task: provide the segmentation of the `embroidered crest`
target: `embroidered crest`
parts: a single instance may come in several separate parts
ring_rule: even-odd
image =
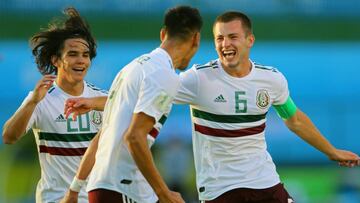
[[[270,97],[267,91],[263,89],[259,90],[258,90],[256,99],[256,103],[259,108],[263,109],[267,107],[269,105],[270,101]]]
[[[99,127],[101,125],[102,121],[102,114],[98,111],[92,111],[90,115],[90,119],[92,124],[97,127]]]

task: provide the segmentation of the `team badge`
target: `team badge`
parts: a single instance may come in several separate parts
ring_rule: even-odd
[[[267,91],[263,89],[259,90],[258,90],[256,99],[256,103],[259,108],[263,109],[267,107],[269,105],[270,101],[270,97]]]
[[[97,127],[99,127],[101,125],[102,121],[102,114],[98,111],[92,111],[90,115],[90,119],[92,124]]]

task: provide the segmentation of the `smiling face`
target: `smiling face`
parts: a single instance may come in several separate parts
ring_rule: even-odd
[[[53,64],[57,67],[58,75],[58,80],[62,80],[74,85],[78,83],[82,83],[86,74],[91,63],[88,43],[84,39],[78,38],[72,38],[64,41],[64,45],[61,53],[61,57],[55,57],[53,60]]]
[[[214,25],[213,30],[215,45],[218,55],[224,69],[241,69],[241,63],[246,63],[249,59],[249,55],[250,49],[253,45],[255,39],[253,34],[246,32],[242,25],[242,22],[238,19],[227,22],[218,22]]]

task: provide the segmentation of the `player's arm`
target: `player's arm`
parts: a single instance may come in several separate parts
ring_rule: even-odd
[[[179,194],[175,192],[170,191],[165,182],[161,176],[155,165],[151,152],[148,146],[147,140],[147,136],[153,127],[155,123],[155,119],[153,117],[149,116],[142,112],[133,114],[133,118],[127,131],[125,132],[124,137],[126,143],[132,156],[138,167],[157,195],[159,199],[159,202],[184,202]]]
[[[45,96],[47,92],[51,86],[56,77],[52,75],[45,75],[37,84],[31,96],[12,116],[4,125],[2,134],[3,138],[3,143],[8,144],[13,144],[20,139],[21,136],[26,132],[26,128],[29,121],[37,105]]]
[[[360,164],[360,157],[357,155],[349,151],[341,150],[335,148],[320,132],[313,123],[308,116],[295,106],[294,102],[289,97],[285,104],[275,106],[275,108],[280,117],[282,118],[289,129],[296,134],[305,141],[314,147],[328,156],[331,160],[339,162],[339,164],[343,166],[352,167]]]
[[[86,182],[86,180],[90,173],[95,163],[95,159],[96,153],[98,147],[98,143],[101,132],[99,131],[96,135],[91,142],[84,155],[81,161],[75,177],[68,191],[64,197],[61,201],[61,203],[76,203],[78,199],[78,194],[81,188]]]
[[[75,120],[77,116],[91,111],[91,110],[102,111],[103,111],[107,100],[107,96],[98,96],[100,97],[82,98],[73,98],[67,99],[65,103],[64,113],[66,117],[67,118],[72,112],[73,114],[73,120]]]

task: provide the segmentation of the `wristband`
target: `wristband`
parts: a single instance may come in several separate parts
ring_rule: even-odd
[[[75,192],[80,192],[81,188],[86,184],[86,180],[81,180],[79,179],[75,176],[70,186],[70,190],[71,190]]]

